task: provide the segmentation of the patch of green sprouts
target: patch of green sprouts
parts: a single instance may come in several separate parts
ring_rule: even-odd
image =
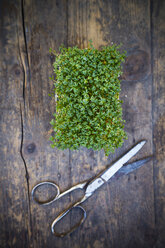
[[[53,116],[55,117],[50,122],[53,128],[55,134],[51,136],[50,140],[52,141],[51,147],[56,147],[63,150],[68,148],[75,151],[81,147],[85,147],[89,149],[98,150],[104,149],[106,156],[122,145],[126,135],[124,128],[124,121],[122,118],[122,102],[119,98],[120,91],[121,91],[119,78],[122,73],[121,63],[124,62],[125,52],[121,53],[118,45],[104,46],[101,50],[95,49],[90,41],[90,46],[84,49],[80,49],[76,46],[67,48],[61,46],[59,54],[51,50],[55,54],[56,58],[54,64],[53,64],[55,77],[54,84],[54,95],[56,99],[56,111]]]

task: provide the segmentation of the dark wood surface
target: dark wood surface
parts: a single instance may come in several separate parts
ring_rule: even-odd
[[[0,247],[27,248],[58,248],[63,247],[80,248],[130,248],[165,248],[165,121],[165,75],[164,71],[165,37],[165,1],[119,0],[46,0],[1,0],[0,5],[0,126],[0,154],[1,158],[0,173],[0,223]],[[127,57],[122,78],[121,98],[123,102],[123,117],[126,121],[125,127],[128,137],[123,146],[113,154],[106,158],[103,151],[98,152],[83,148],[78,151],[60,151],[50,148],[49,138],[52,132],[50,121],[55,108],[54,100],[47,95],[53,90],[53,83],[49,78],[52,74],[54,57],[49,52],[49,48],[58,49],[62,42],[66,46],[78,45],[81,49],[87,46],[91,38],[95,47],[99,48],[103,45],[109,45],[113,42],[118,44],[122,41],[123,47],[127,52]],[[87,218],[83,225],[73,233],[63,238],[58,238],[52,235],[50,225],[54,218],[72,202],[74,194],[48,206],[40,206],[34,203],[31,198],[31,191],[34,185],[41,181],[48,180],[56,182],[62,191],[79,182],[93,177],[141,139],[146,139],[147,143],[135,158],[137,159],[153,154],[153,159],[138,170],[117,180],[113,180],[99,190],[87,201],[83,205],[87,212]],[[69,227],[72,219],[67,219],[65,225]]]

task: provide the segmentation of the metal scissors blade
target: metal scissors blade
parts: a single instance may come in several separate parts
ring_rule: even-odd
[[[85,193],[85,194],[87,198],[91,196],[94,192],[96,190],[99,188],[113,176],[116,172],[120,170],[123,165],[129,160],[143,147],[146,142],[145,140],[144,140],[140,142],[131,149],[123,156],[116,162],[102,173],[98,178],[98,176],[94,179],[92,181],[87,187]]]
[[[103,173],[101,176],[102,179],[106,181],[108,181],[122,166],[127,162],[142,148],[146,142],[145,140],[144,140],[140,142],[136,145],[123,156],[109,168],[104,172]]]
[[[151,160],[152,156],[149,156],[149,157],[142,159],[139,160],[128,164],[124,164],[122,168],[115,174],[111,177],[111,181],[113,179],[117,179],[125,175],[127,175],[141,167],[146,163]]]

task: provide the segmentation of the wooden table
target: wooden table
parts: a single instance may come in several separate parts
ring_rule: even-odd
[[[63,247],[80,248],[133,248],[138,247],[161,248],[165,247],[165,76],[164,72],[165,38],[164,34],[165,18],[165,1],[121,0],[46,0],[1,0],[0,5],[0,96],[0,116],[1,122],[0,141],[0,177],[1,200],[0,207],[1,218],[0,233],[0,247],[30,248],[58,248]],[[95,47],[99,48],[103,45],[109,45],[113,42],[119,44],[121,41],[127,54],[122,83],[121,98],[123,102],[123,117],[126,121],[125,127],[128,137],[123,146],[113,154],[106,158],[103,151],[99,152],[83,148],[78,151],[60,151],[50,148],[49,138],[52,132],[50,123],[55,107],[54,100],[47,95],[53,91],[53,83],[48,77],[52,75],[54,58],[49,52],[49,48],[58,49],[62,42],[66,46],[78,45],[81,49],[87,46],[91,38]],[[31,196],[32,187],[37,183],[44,180],[50,180],[56,182],[63,191],[72,185],[96,175],[100,171],[130,148],[141,139],[147,139],[147,143],[136,159],[154,154],[153,160],[129,175],[113,181],[104,186],[91,198],[83,204],[87,211],[87,220],[78,230],[64,238],[58,238],[53,236],[50,230],[50,225],[53,220],[72,200],[72,196],[48,207],[39,206],[32,201]]]

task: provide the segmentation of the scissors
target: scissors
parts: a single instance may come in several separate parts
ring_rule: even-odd
[[[86,212],[84,208],[80,205],[84,202],[91,196],[92,196],[95,191],[100,188],[103,184],[108,182],[110,178],[116,178],[129,173],[134,170],[138,168],[150,160],[150,157],[143,159],[140,160],[130,164],[128,164],[123,167],[123,165],[127,163],[143,146],[146,142],[144,139],[143,141],[141,141],[137,144],[118,160],[112,165],[110,166],[101,173],[94,178],[80,183],[61,193],[59,187],[54,183],[49,181],[45,181],[37,184],[37,185],[33,187],[32,192],[32,199],[36,202],[41,205],[47,205],[56,201],[67,194],[75,190],[79,189],[83,189],[84,191],[84,195],[81,200],[78,201],[72,205],[67,209],[60,214],[57,218],[55,218],[51,225],[51,230],[54,235],[59,237],[63,237],[67,234],[72,232],[79,226],[83,223],[86,218]],[[78,208],[81,210],[83,214],[81,219],[80,222],[70,229],[69,231],[60,233],[55,230],[55,225],[74,208]],[[55,197],[51,200],[46,202],[39,202],[35,196],[35,193],[38,188],[44,185],[50,185],[52,186],[56,189],[57,193]]]

